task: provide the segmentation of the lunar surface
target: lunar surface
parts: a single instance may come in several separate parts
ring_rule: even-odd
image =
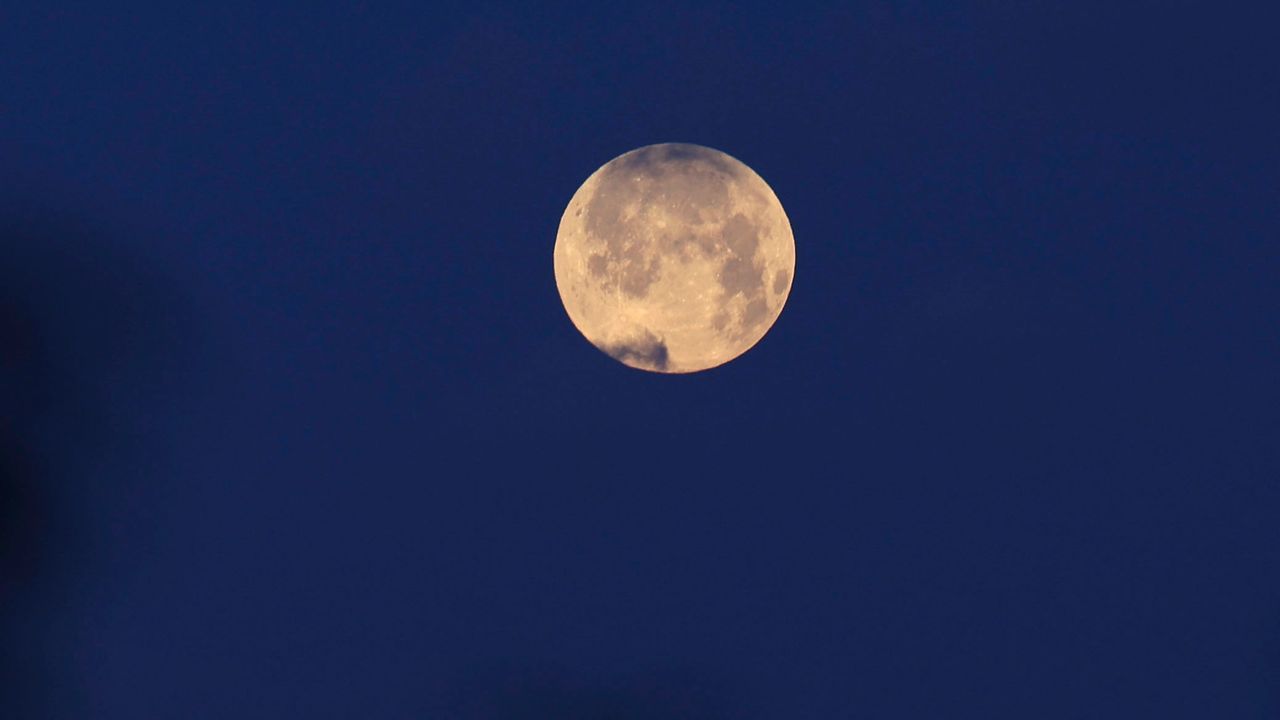
[[[554,271],[559,292],[571,321],[593,345],[628,366],[661,373],[687,373],[713,368],[737,357],[755,345],[776,321],[788,296],[794,275],[795,251],[791,226],[776,195],[752,169],[721,151],[691,144],[660,144],[639,148],[613,159],[590,176],[575,193],[561,219],[554,250]]]

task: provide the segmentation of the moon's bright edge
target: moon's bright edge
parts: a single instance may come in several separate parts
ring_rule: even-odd
[[[795,250],[791,226],[776,195],[753,170],[729,155],[703,146],[671,143],[643,147],[615,158],[593,173],[574,194],[561,218],[554,251],[555,278],[564,306],[574,325],[593,345],[628,366],[655,372],[684,373],[708,369],[734,359],[755,345],[774,324],[786,301],[794,276]]]

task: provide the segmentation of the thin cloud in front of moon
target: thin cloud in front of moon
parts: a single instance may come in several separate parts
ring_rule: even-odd
[[[713,368],[737,357],[755,345],[774,324],[788,296],[794,276],[795,250],[791,227],[779,200],[762,178],[744,164],[723,152],[697,145],[668,143],[643,147],[614,158],[590,176],[574,194],[561,219],[554,250],[554,267],[557,286],[570,320],[593,345],[625,365],[652,372],[687,373]]]

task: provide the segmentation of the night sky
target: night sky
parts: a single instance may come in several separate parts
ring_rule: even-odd
[[[345,718],[450,720],[1280,718],[1280,11],[1274,3],[1159,2],[866,2],[806,10],[716,4],[477,7],[403,3],[10,3],[0,17],[0,718]],[[693,142],[726,151],[762,175],[787,209],[798,249],[794,287],[776,326],[746,355],[706,373],[670,377],[628,369],[591,346],[569,322],[554,284],[551,255],[561,212],[588,174],[622,152],[656,142]]]

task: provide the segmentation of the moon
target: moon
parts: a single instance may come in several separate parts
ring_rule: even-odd
[[[794,274],[795,250],[791,226],[778,198],[764,180],[745,164],[723,152],[699,145],[668,143],[645,146],[616,157],[595,171],[573,195],[560,221],[554,249],[554,277],[567,314],[584,337],[596,347],[627,366],[657,373],[689,373],[709,369],[733,360],[758,343],[776,321],[789,295]]]

